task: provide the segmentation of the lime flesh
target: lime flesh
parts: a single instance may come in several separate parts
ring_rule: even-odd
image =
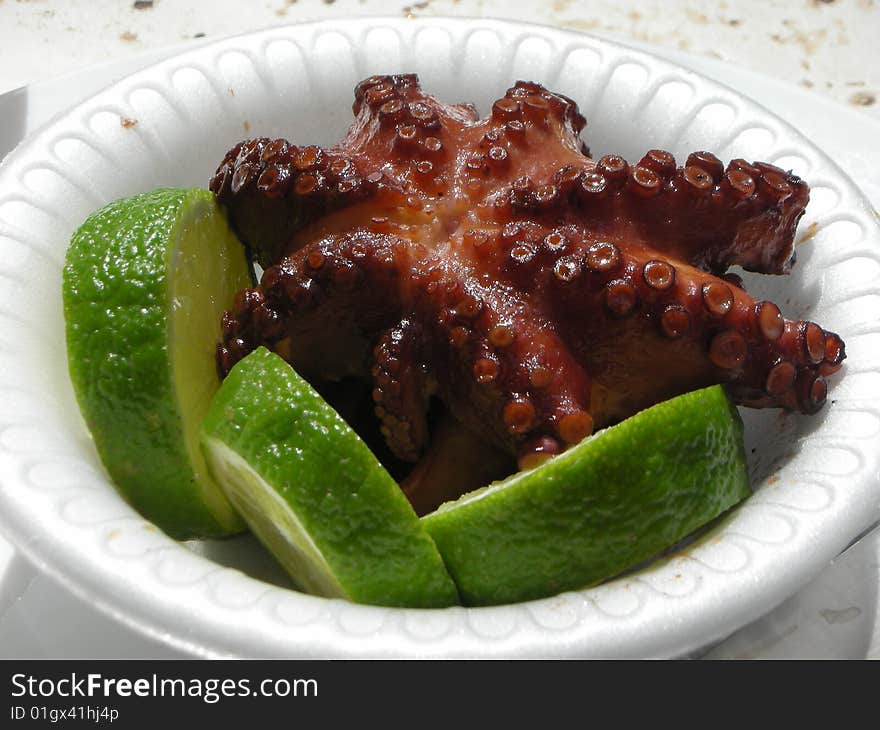
[[[212,472],[251,529],[303,590],[317,595],[346,598],[354,602],[386,606],[439,607],[458,604],[457,591],[433,543],[403,493],[378,460],[342,418],[279,356],[261,347],[234,366],[215,397],[202,427],[202,446]]]
[[[721,386],[715,386],[668,400],[598,433],[542,465],[470,493],[422,518],[456,583],[463,602],[468,605],[489,605],[535,599],[596,584],[640,563],[677,542],[751,494],[744,451],[741,418]]]
[[[162,189],[113,203],[89,217],[73,236],[66,258],[63,287],[69,370],[81,410],[101,458],[118,489],[134,507],[168,533],[177,538],[220,536],[242,531],[244,524],[207,471],[198,443],[198,429],[219,382],[214,363],[214,349],[220,337],[221,314],[238,290],[251,284],[243,247],[230,231],[209,190]]]

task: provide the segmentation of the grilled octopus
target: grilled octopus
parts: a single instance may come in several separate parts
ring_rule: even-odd
[[[440,463],[475,467],[515,458],[523,469],[652,404],[693,389],[724,382],[739,404],[816,413],[827,399],[826,377],[838,370],[845,356],[843,339],[813,322],[787,320],[775,303],[752,299],[731,267],[769,274],[787,274],[792,266],[795,230],[810,196],[805,181],[771,164],[734,159],[726,166],[709,152],[693,152],[680,167],[670,153],[654,148],[633,166],[615,154],[592,160],[579,135],[586,123],[574,102],[535,83],[517,81],[482,120],[471,105],[447,105],[424,93],[415,74],[366,78],[355,90],[354,122],[340,143],[327,149],[262,138],[239,142],[224,157],[209,185],[263,273],[259,285],[240,292],[225,317],[216,359],[221,376],[258,345],[274,349],[309,379],[331,382],[353,377],[367,383],[386,445],[401,461],[418,463],[404,489],[421,512],[454,495],[431,470]],[[440,420],[429,417],[438,402],[444,414]]]

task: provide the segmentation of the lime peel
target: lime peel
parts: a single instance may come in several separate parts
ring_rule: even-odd
[[[751,494],[739,415],[723,388],[717,385],[663,402],[597,434],[542,465],[470,493],[422,518],[458,587],[464,603],[471,605],[499,604],[534,599],[593,585],[640,563],[672,545]]]
[[[281,357],[261,347],[233,366],[214,399],[202,427],[202,446],[213,474],[258,537],[302,589],[324,596],[344,596],[355,602],[387,606],[440,607],[458,604],[458,594],[437,550],[398,485],[352,429]]]
[[[104,465],[121,494],[141,513],[176,538],[223,536],[241,531],[245,525],[208,473],[198,445],[198,426],[219,383],[212,354],[220,335],[220,317],[236,291],[249,285],[251,277],[243,249],[209,191],[196,189],[160,189],[109,204],[89,217],[74,234],[66,255],[63,289],[69,371],[80,408]]]

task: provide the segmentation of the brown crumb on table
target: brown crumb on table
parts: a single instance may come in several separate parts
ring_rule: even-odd
[[[137,41],[138,37],[137,34],[130,31],[125,31],[119,35],[119,39],[125,42],[132,42]]]
[[[145,10],[152,9],[154,5],[154,0],[135,0],[133,3],[133,8],[137,10]]]
[[[275,14],[281,17],[286,15],[289,7],[295,4],[298,0],[286,0],[283,6],[275,10]]]
[[[250,125],[248,121],[244,119],[243,126],[244,131],[247,135],[250,129]]]
[[[415,11],[422,10],[429,6],[429,2],[418,2],[411,5],[408,5],[401,8],[402,15],[407,18],[415,18]]]
[[[704,13],[696,11],[686,8],[685,12],[689,19],[694,23],[702,25],[705,25],[709,23],[709,17]]]
[[[120,123],[122,127],[126,129],[130,129],[134,127],[138,124],[138,120],[125,117],[120,117]]]
[[[858,106],[870,106],[876,103],[877,99],[875,93],[864,91],[860,91],[853,94],[849,97],[849,103]]]

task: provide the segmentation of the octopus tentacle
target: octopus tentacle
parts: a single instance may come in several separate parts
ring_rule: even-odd
[[[297,147],[282,139],[258,138],[239,143],[227,153],[209,184],[217,199],[228,208],[231,222],[242,240],[250,249],[261,266],[268,267],[280,259],[298,229],[333,210],[351,205],[374,194],[380,177],[361,173],[351,158],[342,152],[311,146]]]
[[[374,350],[374,364],[372,370],[374,385],[372,393],[376,414],[382,424],[381,431],[394,454],[403,461],[415,462],[427,445],[429,438],[427,414],[428,402],[432,392],[429,382],[427,367],[423,359],[425,343],[421,325],[405,318],[401,323],[382,334]]]
[[[499,292],[473,285],[452,308],[442,308],[431,361],[440,393],[453,415],[462,423],[517,456],[523,464],[534,463],[536,455],[557,453],[591,433],[593,424],[589,412],[590,379],[586,372],[569,354],[550,321],[537,316],[517,294]]]
[[[811,322],[786,320],[773,302],[755,300],[741,289],[687,264],[656,258],[648,260],[625,253],[612,243],[601,243],[586,249],[578,277],[560,281],[561,286],[548,287],[548,295],[560,317],[563,338],[596,381],[592,411],[596,424],[606,424],[678,392],[689,383],[694,387],[720,382],[729,383],[738,402],[766,407],[782,407],[814,414],[825,402],[824,376],[838,370],[845,355],[840,337]],[[619,345],[621,340],[640,340],[644,351],[627,350],[625,360]]]
[[[809,199],[808,187],[800,178],[766,163],[751,164],[736,158],[725,168],[719,159],[706,152],[691,153],[685,165],[678,168],[670,152],[650,150],[637,165],[629,165],[620,155],[606,155],[596,163],[586,160],[582,166],[568,165],[555,171],[550,179],[516,178],[502,194],[495,207],[510,210],[511,214],[534,218],[556,219],[573,205],[579,206],[595,232],[626,229],[630,237],[648,241],[651,248],[719,275],[734,264],[755,272],[780,274],[788,272],[792,262],[795,229]]]
[[[243,356],[261,344],[279,353],[306,376],[337,380],[348,376],[369,377],[371,351],[380,333],[401,320],[412,258],[419,255],[419,246],[394,236],[359,231],[347,235],[331,236],[299,250],[264,271],[259,287],[242,292],[224,317],[223,341],[218,349],[218,367],[223,375]]]
[[[668,169],[674,162],[671,155],[653,149],[635,166],[629,168],[627,180],[618,204],[625,209],[611,212],[634,223],[645,238],[649,238],[653,249],[713,273],[722,273],[733,264],[752,271],[777,274],[787,273],[791,264],[796,226],[808,202],[808,186],[798,177],[766,163],[750,164],[740,159],[732,160],[725,169],[719,159],[706,152],[692,153],[682,167]]]
[[[420,460],[400,484],[402,490],[409,500],[417,514],[424,515],[434,510],[444,502],[455,500],[463,493],[476,489],[508,475],[515,470],[516,464],[509,453],[467,428],[463,428],[460,422],[448,414],[441,414],[433,431],[430,444]]]

